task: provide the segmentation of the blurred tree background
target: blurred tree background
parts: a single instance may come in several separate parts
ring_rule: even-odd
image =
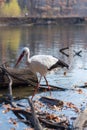
[[[17,17],[22,16],[20,17],[25,16],[36,16],[40,17],[55,16],[57,17],[63,15],[61,16],[66,15],[82,15],[87,16],[87,0],[82,0],[84,1],[80,0],[0,0],[0,16],[7,17]]]
[[[12,17],[15,16],[19,16],[21,14],[21,10],[18,4],[18,1],[17,0],[13,0],[9,1],[11,0],[6,0],[6,2],[2,2],[0,5],[0,16],[6,17],[4,16],[10,17],[8,16]]]

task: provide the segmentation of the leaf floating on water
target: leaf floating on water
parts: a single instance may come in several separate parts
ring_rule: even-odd
[[[83,92],[82,89],[77,89],[79,90],[75,90],[80,94],[84,93]]]
[[[8,104],[4,104],[3,106],[6,110],[5,109],[5,113],[9,112],[11,110],[21,110],[21,108],[17,107],[15,108],[10,106],[12,105]],[[4,113],[4,112],[3,111],[3,113]]]
[[[80,111],[73,103],[69,102],[66,103],[66,104],[68,108],[74,109],[75,112],[80,112]]]
[[[9,119],[9,123],[11,123],[16,126],[17,126],[17,121],[15,119],[11,118]]]
[[[61,111],[63,107],[59,107],[55,105],[54,106],[50,108],[54,109],[58,111]]]
[[[55,121],[56,122],[60,122],[60,118],[57,116],[53,114],[47,114],[46,117],[46,119]]]
[[[11,108],[10,104],[6,104],[6,106],[4,103],[3,107],[6,109],[2,111],[4,114],[10,111],[11,109]]]
[[[66,76],[66,72],[64,72],[64,76]]]

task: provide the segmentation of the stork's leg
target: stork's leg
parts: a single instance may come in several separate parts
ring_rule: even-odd
[[[48,87],[49,90],[50,88],[50,87],[47,80],[45,76],[44,75],[45,82],[46,80],[46,84]]]
[[[37,92],[37,91],[40,86],[40,82],[42,77],[41,75],[38,83],[33,94],[31,99],[33,99],[33,98]]]
[[[44,75],[45,82],[46,80],[46,86],[47,84],[49,91],[50,89],[50,87],[47,80],[45,76]],[[51,96],[51,92],[50,90],[50,94]]]

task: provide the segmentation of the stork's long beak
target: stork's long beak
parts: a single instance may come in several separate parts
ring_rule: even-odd
[[[23,57],[24,55],[24,53],[22,53],[19,57],[15,65],[15,67],[16,67]]]

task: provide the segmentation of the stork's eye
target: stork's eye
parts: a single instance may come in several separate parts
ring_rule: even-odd
[[[23,54],[26,52],[24,49]]]

